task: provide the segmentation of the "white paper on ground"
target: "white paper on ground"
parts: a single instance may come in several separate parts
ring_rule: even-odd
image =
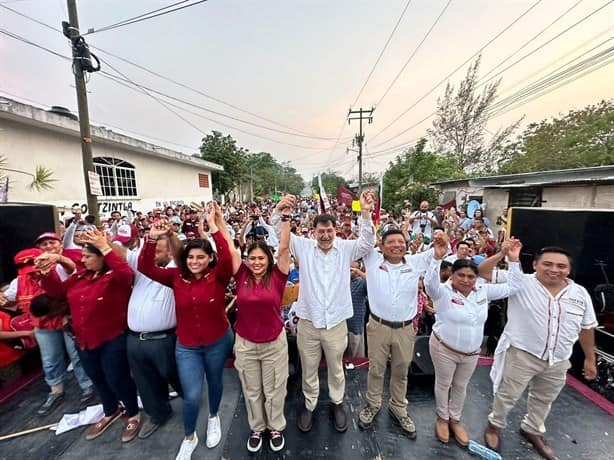
[[[64,414],[55,431],[56,435],[58,435],[79,427],[96,423],[104,417],[104,411],[101,403],[94,406],[90,406],[76,414]]]

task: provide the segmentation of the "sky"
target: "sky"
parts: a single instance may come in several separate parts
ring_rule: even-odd
[[[253,152],[268,151],[280,162],[287,162],[307,179],[320,172],[332,170],[350,179],[358,175],[356,153],[347,150],[358,129],[358,122],[347,123],[347,110],[375,107],[372,124],[365,123],[364,172],[380,175],[404,146],[411,145],[431,127],[437,99],[442,95],[447,82],[458,86],[469,65],[481,50],[480,76],[501,78],[499,100],[504,100],[565,65],[571,65],[614,45],[614,2],[601,0],[262,0],[210,0],[185,9],[133,24],[84,36],[94,52],[103,59],[102,69],[182,101],[170,100],[155,94],[158,102],[141,90],[127,88],[98,73],[89,75],[88,93],[91,122],[189,154],[197,152],[202,138],[214,129],[233,136],[239,145]],[[58,105],[77,111],[71,63],[0,33],[0,94],[42,107]],[[488,123],[491,133],[523,117],[522,126],[614,97],[614,61],[609,59],[585,74],[537,98],[529,98],[496,114]],[[175,3],[171,0],[79,0],[78,5],[81,32],[96,29]],[[0,7],[0,28],[69,57],[69,42],[59,33]],[[57,28],[67,17],[66,0],[0,0],[0,4]],[[105,53],[109,52],[187,86],[182,87],[152,75]],[[158,101],[177,105],[171,111]]]

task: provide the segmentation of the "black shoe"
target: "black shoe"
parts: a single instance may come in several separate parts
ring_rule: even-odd
[[[153,434],[161,425],[159,423],[155,423],[150,417],[144,417],[141,428],[138,434],[138,439],[143,439],[147,438]]]
[[[91,386],[82,391],[82,392],[79,400],[80,404],[84,405],[92,400],[95,396],[93,387]]]
[[[309,432],[312,428],[312,419],[313,413],[304,406],[299,416],[297,422],[297,426],[301,432]]]
[[[47,415],[57,407],[64,399],[65,394],[63,392],[59,393],[49,393],[46,400],[41,407],[37,411],[38,415]]]
[[[331,407],[335,429],[339,432],[344,432],[347,430],[348,426],[347,416],[342,402],[339,404],[332,404]]]
[[[247,447],[248,451],[254,453],[259,452],[262,446],[262,432],[260,431],[251,431],[250,437],[248,438]]]
[[[272,451],[277,452],[283,449],[285,445],[285,440],[282,432],[280,431],[271,431],[270,436],[271,434],[270,443],[270,447]]]

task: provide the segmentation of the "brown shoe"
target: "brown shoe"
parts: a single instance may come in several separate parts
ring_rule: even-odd
[[[547,444],[543,437],[539,435],[533,434],[527,432],[521,428],[520,433],[535,449],[544,459],[549,460],[558,460],[552,448],[549,446]]]
[[[141,419],[138,415],[129,419],[128,420],[124,432],[121,439],[123,443],[127,443],[136,437],[139,431],[142,424]]]
[[[98,422],[90,426],[87,431],[86,436],[86,440],[93,440],[99,436],[115,421],[123,414],[123,409],[119,406],[115,413],[110,416],[106,416]]]
[[[459,444],[464,447],[468,446],[469,442],[469,437],[466,431],[459,421],[451,419],[449,421],[449,427],[454,437]]]
[[[486,446],[491,449],[498,452],[500,447],[500,429],[489,422],[487,425],[484,435],[484,438]]]
[[[444,443],[448,443],[449,439],[449,428],[448,421],[437,416],[435,427],[435,432],[436,436],[440,442]]]

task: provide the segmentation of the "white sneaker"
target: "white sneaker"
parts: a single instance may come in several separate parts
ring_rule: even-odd
[[[175,460],[191,460],[193,451],[195,450],[198,444],[198,437],[195,431],[193,440],[184,439]]]
[[[213,448],[218,445],[221,439],[221,426],[220,419],[218,415],[212,418],[208,417],[207,435],[206,444],[208,448]]]

